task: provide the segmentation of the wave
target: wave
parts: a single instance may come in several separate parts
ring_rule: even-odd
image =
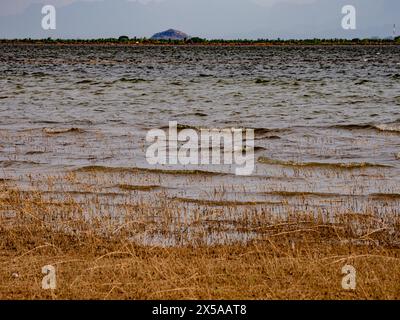
[[[195,126],[182,124],[177,124],[177,130],[180,131],[188,129],[193,129],[191,130],[199,131],[205,128],[200,128]],[[160,130],[164,130],[164,131],[169,129],[169,126],[164,126],[160,128],[162,129]]]
[[[248,128],[254,130],[256,136],[268,135],[274,133],[281,133],[286,132],[290,130],[289,128],[276,128],[272,129],[266,128]]]
[[[375,129],[374,125],[370,124],[340,124],[338,125],[334,125],[329,127],[332,128],[343,129],[347,130],[370,129]]]
[[[132,83],[149,82],[153,80],[148,80],[140,78],[133,78],[123,77],[119,79],[115,81],[114,80],[114,84],[116,82],[125,82]]]
[[[316,197],[325,197],[323,198],[330,197],[344,197],[348,196],[348,195],[336,193],[324,193],[320,192],[302,191],[273,191],[269,192],[264,192],[260,194],[267,195],[275,196],[288,197]]]
[[[120,189],[126,191],[151,191],[156,190],[162,188],[161,186],[155,185],[131,185],[121,184],[117,186]]]
[[[393,123],[373,124],[351,124],[337,125],[331,126],[331,128],[335,128],[349,130],[375,130],[387,132],[400,132],[400,123],[396,122],[391,122]]]
[[[94,124],[93,121],[86,119],[75,119],[68,121],[48,120],[35,120],[29,122],[33,124],[53,125],[92,125]]]
[[[84,80],[77,81],[76,84],[97,84],[100,82],[95,82],[94,80],[88,79],[82,79]]]
[[[368,83],[372,82],[371,81],[367,79],[362,79],[357,81],[356,80],[355,85],[362,85]]]
[[[263,79],[259,78],[255,80],[255,83],[258,84],[267,84],[271,82],[269,79]]]
[[[73,170],[76,172],[95,172],[114,173],[112,172],[121,173],[141,173],[139,172],[172,175],[206,175],[210,176],[213,175],[215,176],[228,175],[227,173],[217,172],[202,170],[194,170],[174,169],[168,170],[170,169],[156,169],[133,167],[129,168],[125,167],[119,167],[97,166],[86,166]]]
[[[400,194],[392,193],[374,193],[369,195],[372,199],[381,200],[391,200],[389,199],[395,200],[400,199]]]
[[[207,117],[208,115],[208,114],[201,112],[195,112],[191,114],[187,114],[190,115],[192,115],[200,117]]]
[[[242,127],[238,128],[234,127],[225,127],[217,128],[203,127],[178,123],[177,126],[177,130],[179,131],[187,129],[191,129],[196,131],[207,130],[217,130],[215,131],[229,130],[233,131],[240,130],[254,130],[255,137],[262,138],[279,138],[281,137],[275,135],[273,137],[272,134],[276,134],[286,132],[290,130],[289,128],[276,128],[274,129],[262,128],[246,127],[248,128]],[[170,126],[164,126],[160,128],[162,129],[160,130],[168,130]],[[206,114],[194,114],[196,115],[207,116]]]
[[[188,198],[175,197],[170,199],[172,200],[183,203],[188,203],[195,204],[203,206],[226,207],[247,206],[265,205],[270,204],[276,204],[276,202],[266,201],[240,201],[220,200],[216,200],[198,199]]]
[[[355,162],[344,163],[339,163],[317,162],[298,162],[294,161],[284,160],[273,159],[265,157],[259,157],[258,160],[259,163],[264,164],[276,165],[292,167],[308,167],[325,168],[329,168],[336,169],[334,168],[343,169],[348,169],[348,170],[364,168],[386,168],[392,166],[387,165],[364,162],[354,163]]]
[[[374,126],[377,129],[381,131],[392,132],[399,132],[400,134],[400,123],[392,123],[390,124],[382,124]]]
[[[71,133],[83,133],[84,131],[83,129],[77,128],[43,128],[43,132],[47,134],[54,135],[58,134]]]
[[[45,151],[33,150],[32,151],[28,151],[24,154],[27,155],[34,155],[47,153]]]
[[[5,168],[14,167],[33,166],[38,166],[46,164],[33,161],[25,161],[21,160],[21,161],[3,160],[5,161],[0,161],[0,167]]]

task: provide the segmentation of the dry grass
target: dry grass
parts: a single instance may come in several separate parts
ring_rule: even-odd
[[[400,299],[400,251],[399,246],[400,220],[398,215],[377,216],[372,213],[358,214],[344,214],[328,217],[324,214],[312,215],[302,213],[290,214],[285,217],[276,217],[266,212],[256,214],[250,210],[236,218],[222,217],[219,208],[192,214],[184,220],[171,204],[165,203],[150,215],[152,209],[143,202],[127,208],[124,219],[105,215],[90,215],[83,205],[71,199],[56,203],[47,199],[39,192],[23,192],[2,182],[0,194],[0,299]],[[242,234],[254,236],[250,240],[222,245],[205,245],[203,236],[217,231],[222,233],[233,229]],[[177,238],[181,245],[163,247],[162,239],[159,246],[144,245],[133,240],[137,234],[171,235]],[[41,286],[42,277],[41,270],[44,265],[55,265],[57,272],[57,289],[53,291],[43,290]],[[357,269],[357,289],[353,291],[343,290],[341,268],[348,263]]]

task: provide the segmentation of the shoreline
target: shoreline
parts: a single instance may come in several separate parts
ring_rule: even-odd
[[[369,47],[392,46],[400,46],[400,39],[394,40],[373,40],[369,39],[353,40],[310,40],[300,40],[292,41],[293,40],[274,41],[208,41],[196,43],[188,41],[162,41],[142,40],[138,41],[134,40],[124,41],[120,41],[117,39],[109,39],[105,40],[101,39],[83,40],[67,40],[39,39],[35,40],[29,39],[0,39],[0,45],[39,45],[43,46],[47,45],[60,46],[101,46],[112,47],[116,46],[121,47],[173,47],[177,46],[182,47],[339,47]]]

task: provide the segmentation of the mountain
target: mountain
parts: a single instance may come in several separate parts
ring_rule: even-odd
[[[188,39],[191,37],[185,33],[181,31],[172,29],[168,29],[168,30],[158,33],[154,34],[151,38],[151,39],[156,40],[183,40]]]

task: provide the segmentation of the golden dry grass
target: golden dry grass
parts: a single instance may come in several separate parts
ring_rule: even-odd
[[[158,234],[169,233],[171,224],[179,224],[180,239],[186,236],[184,244],[171,247],[153,246],[134,243],[132,237],[146,229],[147,220],[137,221],[140,215],[146,216],[148,208],[145,203],[131,207],[123,222],[110,216],[88,216],[83,205],[71,199],[55,205],[40,192],[22,192],[3,183],[0,195],[0,299],[400,299],[400,251],[399,246],[400,220],[397,215],[376,216],[372,213],[358,214],[343,214],[332,217],[309,215],[305,213],[290,214],[286,217],[274,217],[266,213],[262,215],[245,214],[235,220],[235,229],[240,232],[258,235],[249,241],[219,245],[205,245],[202,237],[209,232],[219,228],[222,234],[226,228],[221,222],[210,225],[210,214],[186,220],[173,218],[174,208],[163,207],[157,212],[158,220],[152,220]],[[347,291],[340,286],[344,275],[340,272],[345,264],[353,265],[357,271],[357,290]],[[43,290],[41,284],[43,276],[41,270],[44,265],[56,266],[57,289],[53,291]]]

